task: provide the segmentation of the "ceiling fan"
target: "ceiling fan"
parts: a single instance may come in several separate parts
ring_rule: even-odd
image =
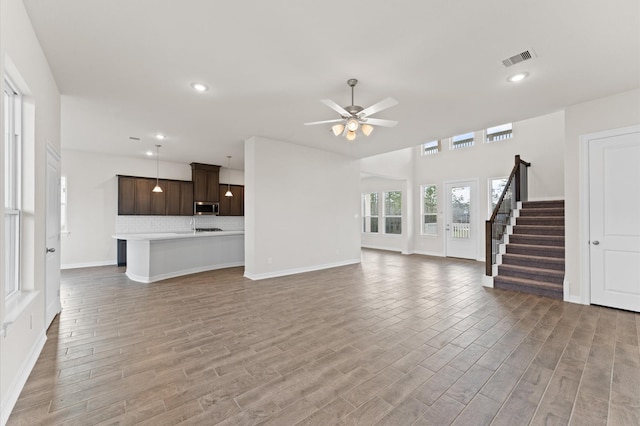
[[[346,82],[351,88],[351,105],[343,108],[333,101],[329,99],[324,99],[320,101],[327,106],[340,114],[341,118],[337,119],[303,123],[306,125],[312,125],[332,123],[338,123],[332,126],[333,134],[337,136],[344,134],[347,140],[354,141],[359,130],[366,136],[370,135],[373,130],[373,126],[394,127],[399,122],[391,120],[372,118],[370,116],[385,109],[389,108],[398,104],[396,100],[390,97],[383,100],[366,108],[354,104],[354,88],[359,81],[356,79],[350,79]]]

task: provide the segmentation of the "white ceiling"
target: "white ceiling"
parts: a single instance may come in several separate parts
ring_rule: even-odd
[[[63,96],[62,101],[62,148],[140,157],[157,142],[152,136],[158,132],[166,134],[161,153],[162,159],[226,165],[226,155],[232,155],[232,168],[243,169],[243,141],[254,134],[362,158],[414,145],[429,140],[561,110],[569,105],[640,87],[640,2],[636,0],[486,0],[482,1],[282,0],[211,1],[199,0],[23,0]],[[304,126],[304,122],[340,118],[318,100],[328,97],[341,105],[350,105],[349,77],[360,79],[355,94],[356,103],[365,107],[391,95],[400,104],[374,116],[400,121],[395,128],[376,128],[370,137],[359,137],[352,143],[331,134],[330,125]],[[539,57],[505,69],[501,60],[531,48]],[[506,78],[518,71],[529,71],[530,77],[519,84],[509,83]],[[195,81],[206,83],[211,89],[201,95],[189,87]],[[138,142],[129,140],[130,135],[143,139]]]

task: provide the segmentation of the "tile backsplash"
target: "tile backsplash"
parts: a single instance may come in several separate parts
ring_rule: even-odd
[[[116,218],[116,225],[115,229],[117,234],[146,233],[155,233],[184,231],[193,229],[192,220],[195,219],[197,228],[212,228],[216,227],[225,230],[244,230],[244,217],[240,216],[197,216],[193,217],[185,216],[156,216],[118,215]]]

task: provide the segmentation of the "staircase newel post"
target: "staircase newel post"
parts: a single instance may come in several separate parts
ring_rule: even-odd
[[[515,202],[521,201],[521,177],[520,173],[521,169],[520,164],[521,164],[520,155],[515,155],[515,166],[517,170],[515,174]]]

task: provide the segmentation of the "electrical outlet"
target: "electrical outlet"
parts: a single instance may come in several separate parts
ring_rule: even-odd
[[[270,257],[267,258],[267,262],[270,266],[272,263],[272,258]]]

